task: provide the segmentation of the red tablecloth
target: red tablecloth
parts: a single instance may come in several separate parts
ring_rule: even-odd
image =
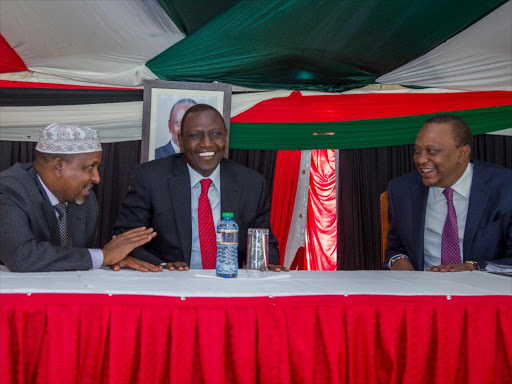
[[[382,296],[374,295],[231,298],[187,298],[129,295],[72,294],[0,294],[0,383],[185,383],[189,382],[228,383],[412,383],[512,383],[512,300],[510,296],[409,296]]]

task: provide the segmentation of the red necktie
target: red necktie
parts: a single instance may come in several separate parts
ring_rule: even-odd
[[[212,179],[203,179],[200,181],[201,185],[201,193],[198,202],[198,223],[200,248],[202,259],[202,265],[203,269],[212,269],[216,268],[216,256],[217,252],[216,235],[211,206],[208,197],[208,190],[212,182]]]

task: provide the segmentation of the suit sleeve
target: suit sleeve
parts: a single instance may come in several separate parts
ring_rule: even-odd
[[[10,190],[9,194],[0,191],[0,258],[12,272],[34,272],[76,270],[86,270],[92,268],[92,260],[87,248],[68,248],[54,245],[49,241],[40,240],[33,232],[32,222],[37,220],[34,212],[32,216],[16,202]]]
[[[146,178],[143,169],[139,166],[136,170],[128,191],[127,196],[122,205],[120,214],[114,225],[114,234],[118,234],[123,233],[135,228],[144,227],[150,228],[152,226],[151,222],[152,218],[152,209],[150,196]],[[130,255],[136,258],[159,266],[164,261],[154,255],[142,246],[133,250]]]
[[[395,213],[394,215],[395,206],[394,201],[393,186],[391,182],[388,187],[388,216],[390,227],[387,238],[388,238],[388,242],[386,252],[386,260],[384,264],[385,269],[391,257],[397,255],[403,255],[408,256],[398,233],[398,224],[395,219]]]

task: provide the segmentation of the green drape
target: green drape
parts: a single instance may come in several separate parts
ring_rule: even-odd
[[[305,89],[340,91],[360,87],[373,82],[378,77],[420,56],[480,19],[507,0],[462,0],[442,1],[420,0],[342,0],[240,0],[190,35],[145,64],[160,78],[165,80],[207,82],[219,81],[237,85],[262,88]],[[162,5],[172,3],[161,0]]]
[[[231,123],[230,142],[230,147],[234,149],[278,149],[282,150],[309,149],[345,149],[378,147],[407,144],[413,143],[418,131],[427,119],[436,115],[438,113],[390,118],[366,120],[320,123]],[[461,117],[468,123],[474,135],[512,128],[512,105],[498,107],[448,112]]]
[[[160,5],[175,24],[186,36],[197,30],[209,21],[239,1],[240,0],[158,0]]]

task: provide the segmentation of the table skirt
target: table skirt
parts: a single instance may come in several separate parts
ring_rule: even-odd
[[[512,298],[508,296],[410,296],[356,295],[232,298],[190,298],[132,295],[80,294],[33,294],[0,294],[0,383],[112,383],[415,383],[475,383],[512,383]]]

